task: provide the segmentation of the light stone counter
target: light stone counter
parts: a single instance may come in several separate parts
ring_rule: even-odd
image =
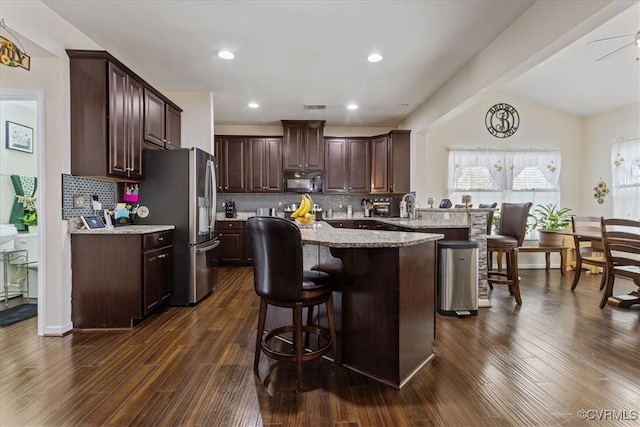
[[[323,221],[319,221],[308,227],[300,227],[301,235],[303,243],[336,248],[387,248],[411,246],[444,238],[442,234],[419,233],[411,232],[385,231],[335,228]]]
[[[132,225],[128,226],[115,227],[108,229],[107,228],[101,229],[78,229],[69,231],[70,234],[107,234],[111,235],[122,234],[146,234],[171,230],[175,229],[175,225]]]

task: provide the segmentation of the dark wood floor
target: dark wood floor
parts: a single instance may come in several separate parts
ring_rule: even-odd
[[[30,425],[251,426],[343,426],[602,425],[636,425],[640,402],[640,310],[599,309],[598,277],[584,276],[575,292],[570,292],[571,274],[563,278],[557,270],[546,273],[542,270],[523,270],[522,306],[516,306],[503,286],[491,291],[492,309],[481,309],[479,316],[462,319],[438,317],[437,357],[401,390],[390,388],[322,360],[310,363],[305,370],[308,392],[299,394],[295,392],[295,373],[291,366],[261,358],[260,380],[251,372],[258,302],[252,290],[251,269],[222,269],[220,286],[214,294],[193,308],[167,308],[133,330],[77,332],[61,338],[36,337],[36,318],[0,329],[0,426]],[[578,410],[617,411],[608,420],[582,421],[577,417]],[[628,419],[612,421],[613,416]]]

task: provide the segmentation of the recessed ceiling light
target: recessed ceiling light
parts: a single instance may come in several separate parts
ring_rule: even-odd
[[[259,108],[259,104],[258,104],[254,102],[248,104],[248,107],[251,108],[256,109],[254,108]]]
[[[397,104],[397,107],[401,108],[405,108],[409,106],[409,104],[405,103],[399,103],[401,104]]]
[[[234,58],[234,54],[232,52],[226,51],[221,51],[217,54],[220,58],[229,60]]]
[[[354,104],[349,104],[348,106],[347,104],[347,109],[351,110],[355,110],[358,109],[358,105]]]
[[[373,62],[373,63],[381,61],[383,57],[379,54],[375,53],[368,56],[367,59],[369,62]]]

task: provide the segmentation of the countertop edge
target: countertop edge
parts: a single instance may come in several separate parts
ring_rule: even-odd
[[[175,225],[131,225],[127,226],[123,226],[110,228],[96,229],[83,229],[69,230],[69,234],[74,235],[74,234],[93,235],[107,235],[130,234],[147,234],[172,230],[176,228]]]

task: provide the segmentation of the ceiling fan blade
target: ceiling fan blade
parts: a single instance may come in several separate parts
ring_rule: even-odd
[[[636,36],[640,35],[639,33],[630,34],[611,37],[598,39],[597,40],[593,40],[587,43],[588,44],[603,41],[615,39],[627,37]]]
[[[597,62],[610,56],[627,47],[635,44],[635,40],[634,42],[629,43],[609,53],[597,59],[596,62]]]

